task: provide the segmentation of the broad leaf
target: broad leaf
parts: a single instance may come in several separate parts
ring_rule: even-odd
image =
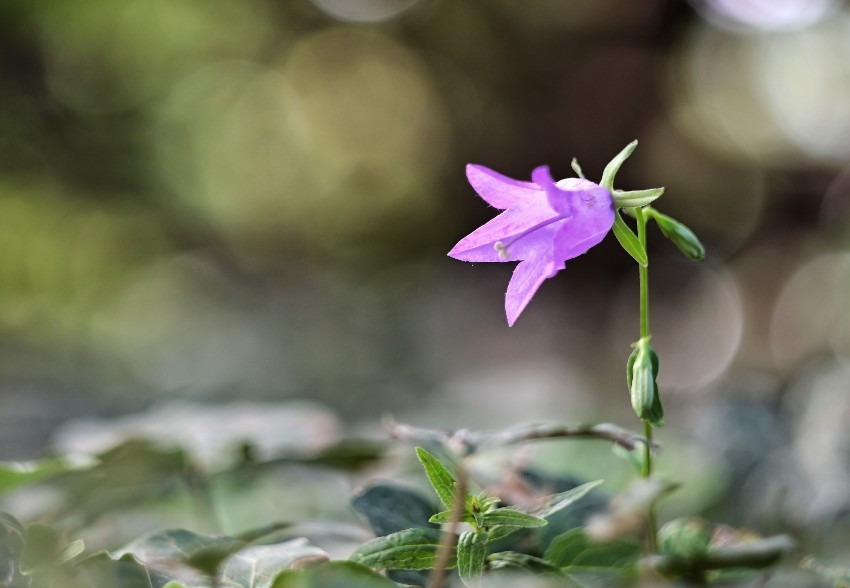
[[[638,143],[636,139],[630,143],[607,164],[603,171],[602,178],[599,184],[613,193],[613,185],[615,176],[624,162],[633,153]]]
[[[29,586],[29,579],[20,574],[20,561],[25,545],[25,531],[22,525],[12,516],[4,512],[0,512],[0,585],[4,588],[24,588]]]
[[[35,483],[66,472],[90,468],[95,464],[93,460],[85,462],[63,457],[55,457],[35,461],[23,462],[0,462],[0,495],[16,488]]]
[[[615,214],[615,218],[613,226],[613,231],[615,236],[625,251],[631,255],[639,264],[645,267],[648,263],[648,257],[645,249],[634,232],[630,229],[617,211]]]
[[[482,514],[481,519],[484,526],[489,527],[501,526],[522,528],[535,527],[541,527],[546,525],[547,521],[543,518],[509,508],[499,508]]]
[[[660,197],[666,189],[662,188],[654,188],[641,190],[627,191],[613,190],[612,195],[616,208],[630,208],[643,207],[650,204]]]
[[[85,559],[76,566],[78,572],[74,588],[103,588],[107,587],[124,588],[155,588],[149,571],[131,555],[115,559],[105,552],[101,552]],[[165,584],[167,580],[156,584],[156,586]]]
[[[456,480],[449,470],[434,456],[422,448],[416,448],[417,455],[425,470],[427,476],[432,486],[440,499],[447,508],[451,509],[454,502],[457,484]]]
[[[279,574],[273,583],[271,588],[398,588],[397,584],[374,572],[368,567],[348,561],[333,561],[305,569],[285,571]]]
[[[441,536],[441,532],[437,529],[425,528],[412,528],[374,539],[362,545],[351,555],[350,560],[373,568],[384,569],[400,569],[409,570],[432,569],[436,564]],[[455,562],[453,557],[449,567],[454,567]]]
[[[475,587],[480,586],[480,579],[483,573],[487,552],[488,535],[484,532],[474,531],[465,531],[460,535],[457,546],[457,565],[459,574],[462,581],[466,586]]]
[[[115,553],[119,557],[129,553],[149,567],[156,567],[162,564],[172,565],[177,562],[194,568],[209,576],[214,575],[225,559],[234,553],[247,547],[247,542],[232,537],[200,534],[183,529],[171,529],[146,534]]]
[[[60,566],[78,556],[86,549],[83,540],[76,540],[64,546],[55,530],[45,524],[33,523],[26,528],[26,543],[20,562],[21,573],[29,575]]]
[[[487,557],[487,561],[491,570],[513,570],[522,571],[539,575],[549,575],[563,577],[563,572],[559,567],[541,558],[526,554],[512,551],[505,551],[492,554]]]
[[[602,484],[603,480],[599,480],[585,483],[563,492],[549,496],[542,504],[535,508],[528,511],[529,513],[545,519],[555,514],[578,501],[587,495],[593,489]]]
[[[353,508],[366,519],[376,535],[380,536],[414,527],[431,527],[429,519],[434,510],[432,505],[416,492],[401,486],[383,483],[377,483],[361,491],[352,501]]]
[[[241,550],[230,557],[224,562],[218,585],[222,588],[269,588],[280,573],[294,566],[301,566],[306,563],[327,561],[329,557],[325,551],[310,544],[306,538],[298,538],[283,543],[251,546]]]
[[[602,543],[593,542],[588,538],[583,529],[578,528],[566,532],[553,540],[544,554],[544,559],[550,563],[568,571],[574,568],[601,568],[627,570],[632,569],[641,553],[641,546],[635,542],[625,541],[617,541]]]

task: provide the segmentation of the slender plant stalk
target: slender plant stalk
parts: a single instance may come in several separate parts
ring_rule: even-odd
[[[455,490],[454,500],[451,511],[451,517],[447,526],[443,532],[437,553],[435,566],[428,578],[428,588],[442,588],[457,536],[457,529],[463,515],[465,507],[465,499],[467,487],[467,477],[462,462],[456,470],[455,475],[457,480]]]
[[[639,265],[640,301],[640,335],[641,339],[649,337],[649,295],[648,262],[646,266]],[[643,420],[643,432],[647,442],[644,447],[644,456],[641,477],[648,478],[652,473],[652,454],[651,447],[653,436],[653,426],[648,420]],[[652,552],[657,551],[657,525],[654,505],[650,505],[648,516],[649,547]],[[639,208],[635,208],[637,222],[638,238],[648,258],[646,228],[647,220],[643,210]]]

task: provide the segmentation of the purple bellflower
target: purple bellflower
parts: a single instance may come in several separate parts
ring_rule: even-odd
[[[615,204],[610,191],[604,187],[582,178],[566,178],[555,183],[547,166],[538,167],[532,173],[531,182],[513,180],[483,166],[470,164],[466,169],[468,180],[477,193],[489,204],[503,212],[459,241],[447,255],[459,260],[473,262],[500,262],[519,261],[507,288],[505,306],[508,325],[512,326],[543,282],[565,268],[565,262],[584,253],[603,239],[615,223]]]

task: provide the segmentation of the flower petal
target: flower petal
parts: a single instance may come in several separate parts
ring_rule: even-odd
[[[511,246],[504,257],[500,256],[494,245],[499,241],[506,243],[510,242],[512,238],[558,215],[549,207],[546,198],[538,198],[527,203],[521,207],[515,207],[503,212],[459,241],[448,254],[451,257],[464,261],[493,262],[515,261],[524,258],[516,253],[520,249]],[[523,237],[518,244],[539,231],[535,231],[527,237]],[[551,249],[551,240],[554,234],[550,234],[548,248]]]
[[[502,210],[521,205],[545,195],[543,191],[534,183],[515,180],[502,175],[484,166],[473,164],[468,164],[466,169],[467,179],[476,192],[489,204]]]
[[[558,266],[551,256],[544,253],[538,253],[521,262],[515,269],[507,289],[505,301],[505,308],[508,324],[512,326],[544,281],[553,276],[564,267],[563,263]]]

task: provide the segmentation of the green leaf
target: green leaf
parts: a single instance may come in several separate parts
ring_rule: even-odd
[[[434,510],[433,506],[416,492],[407,488],[393,484],[377,483],[361,491],[352,499],[352,505],[356,511],[365,517],[375,534],[381,536],[413,527],[430,527],[429,520]]]
[[[25,575],[31,575],[60,566],[81,554],[86,549],[83,540],[77,540],[63,546],[56,531],[48,525],[33,523],[27,526],[26,535],[26,541],[20,564],[21,573]]]
[[[215,574],[225,559],[236,552],[247,547],[247,542],[231,537],[199,534],[183,529],[170,529],[147,534],[137,539],[122,549],[117,551],[115,555],[119,557],[129,554],[144,564],[155,567],[158,562],[168,561],[184,563],[211,577]]]
[[[634,208],[647,206],[664,194],[665,187],[630,191],[613,190],[612,195],[616,208]]]
[[[403,569],[407,570],[432,569],[435,565],[441,537],[441,533],[438,529],[424,528],[412,528],[374,539],[362,545],[351,555],[350,560],[373,568],[384,569]],[[456,563],[452,557],[449,567],[454,567]]]
[[[397,584],[373,571],[368,567],[348,561],[332,561],[306,569],[291,570],[280,573],[273,583],[271,588],[398,588]]]
[[[625,251],[631,255],[639,264],[645,267],[648,263],[648,257],[645,249],[633,231],[628,226],[617,211],[615,211],[615,218],[613,226],[613,231],[615,236]]]
[[[489,527],[501,526],[522,528],[537,527],[541,527],[546,525],[547,521],[543,518],[509,508],[499,508],[497,509],[483,513],[481,518],[484,526]]]
[[[85,559],[76,566],[78,583],[79,587],[92,588],[114,587],[126,588],[154,588],[149,571],[131,555],[115,559],[105,552],[100,552]]]
[[[547,497],[543,503],[534,509],[530,510],[530,514],[546,519],[576,502],[584,497],[593,489],[602,484],[603,480],[598,480],[579,485],[572,489]]]
[[[479,586],[481,577],[483,573],[487,552],[487,545],[489,538],[487,533],[478,531],[466,531],[460,535],[457,546],[457,565],[459,574],[462,581],[467,587]]]
[[[296,566],[301,567],[309,563],[325,562],[330,558],[325,551],[310,544],[306,538],[298,538],[281,543],[265,545],[253,545],[239,551],[226,559],[221,570],[219,586],[246,588],[270,588],[280,572]]]
[[[700,260],[704,258],[705,254],[705,248],[693,231],[685,225],[669,216],[663,214],[654,209],[649,209],[649,214],[655,221],[664,236],[674,243],[679,250],[692,260]]]
[[[526,554],[512,551],[505,551],[492,554],[487,557],[487,561],[491,570],[513,570],[522,571],[539,575],[546,575],[563,577],[563,572],[559,567],[541,558]],[[568,584],[570,587],[574,584]]]
[[[707,521],[694,517],[681,517],[668,522],[658,531],[659,551],[665,555],[687,558],[702,555],[709,549],[712,535],[712,527]]]
[[[449,470],[435,457],[424,449],[417,447],[416,450],[417,455],[425,470],[427,476],[432,486],[440,499],[447,508],[451,509],[454,502],[457,484],[456,480]]]
[[[659,427],[663,426],[664,422],[663,418],[664,414],[657,383],[659,364],[658,357],[647,338],[642,338],[636,344],[627,361],[627,385],[629,389],[633,408],[640,419],[648,421],[654,426]]]
[[[29,579],[20,574],[20,560],[25,547],[25,528],[12,516],[0,510],[0,585],[4,588],[24,588],[30,585]]]
[[[592,542],[581,528],[576,528],[558,536],[551,542],[543,556],[546,561],[567,571],[573,568],[589,569],[596,568],[606,568],[625,571],[633,568],[641,554],[641,546],[636,542],[622,540],[603,543]]]
[[[624,162],[633,153],[638,143],[636,139],[630,143],[608,163],[604,169],[600,183],[601,186],[613,193],[613,185],[615,176]]]
[[[171,570],[175,563],[182,563],[194,568],[209,577],[220,576],[227,586],[235,588],[268,588],[276,574],[293,566],[316,561],[326,561],[329,557],[325,551],[310,544],[305,538],[298,538],[283,542],[265,545],[249,545],[244,541],[232,537],[197,534],[187,530],[175,529],[151,533],[135,541],[120,551],[118,555],[132,555],[150,570],[167,579],[174,579]]]
[[[448,511],[442,511],[430,517],[429,522],[437,524],[446,524],[450,522],[454,511],[446,510]],[[463,522],[472,523],[477,521],[474,516],[468,512],[465,512],[461,519]]]
[[[55,457],[35,461],[23,462],[0,462],[0,494],[6,493],[17,488],[39,482],[66,472],[87,469],[95,465],[95,461],[82,462],[64,457]]]

